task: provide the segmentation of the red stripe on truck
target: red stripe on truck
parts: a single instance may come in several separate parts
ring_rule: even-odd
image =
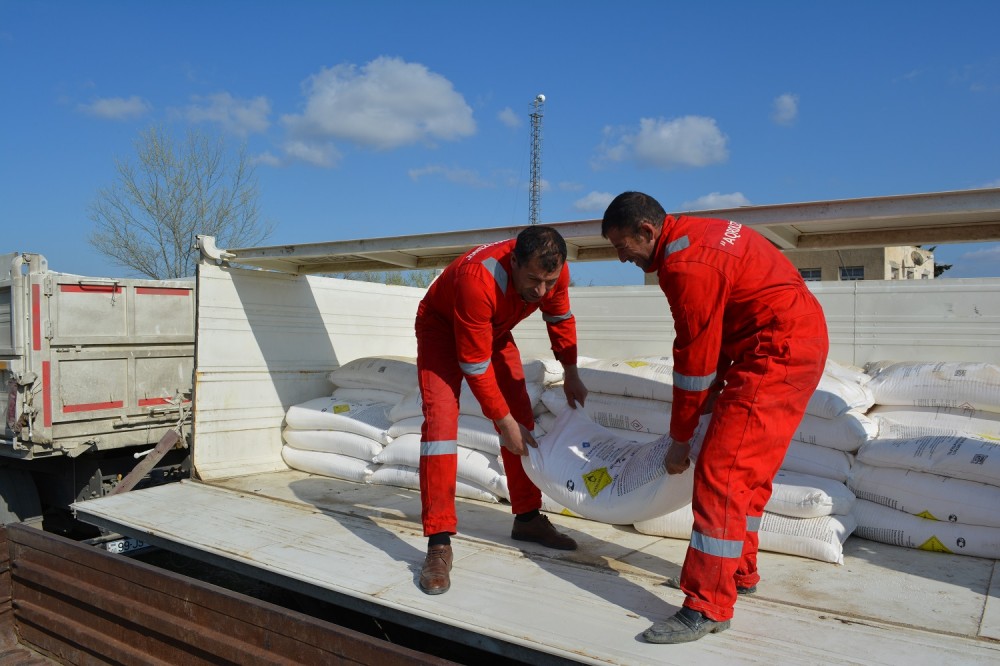
[[[78,285],[60,284],[59,288],[61,292],[70,293],[113,293],[117,294],[122,292],[122,288],[116,285]]]
[[[123,401],[107,401],[109,402],[64,405],[62,408],[63,413],[67,413],[89,411],[93,411],[120,408],[124,406]]]
[[[181,288],[157,287],[136,287],[136,293],[142,295],[157,295],[180,296],[187,296],[191,293],[191,289]]]
[[[138,399],[138,406],[143,407],[170,404],[170,400],[167,398],[148,398],[144,399]],[[191,402],[186,399],[180,402],[185,403]]]

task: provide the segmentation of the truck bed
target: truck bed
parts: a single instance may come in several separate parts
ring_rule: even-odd
[[[451,591],[441,596],[425,596],[416,584],[427,541],[421,536],[419,493],[404,489],[354,483],[287,470],[205,482],[187,481],[75,504],[81,519],[211,563],[236,568],[272,583],[384,619],[533,664],[732,664],[736,663],[875,664],[1000,663],[1000,582],[996,561],[900,548],[851,537],[846,543],[844,566],[766,552],[759,554],[762,579],[757,596],[739,599],[731,629],[690,644],[663,647],[642,642],[641,633],[649,624],[675,612],[684,598],[681,592],[662,585],[665,577],[678,575],[688,541],[642,535],[630,528],[556,515],[552,520],[579,541],[579,551],[559,552],[510,540],[510,506],[458,499],[460,533],[453,541],[455,556]]]

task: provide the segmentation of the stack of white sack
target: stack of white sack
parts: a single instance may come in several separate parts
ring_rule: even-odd
[[[478,401],[463,380],[460,396],[460,406],[458,422],[458,461],[456,487],[456,496],[490,502],[510,499],[501,457],[499,437],[492,421],[484,416]],[[421,396],[414,371],[412,383],[405,387],[405,394],[388,414],[392,422],[388,431],[392,441],[373,459],[378,465],[371,477],[371,482],[419,490],[420,437],[423,421]],[[547,383],[562,381],[562,367],[557,361],[522,360],[528,394],[534,408]]]
[[[759,549],[839,564],[843,564],[843,544],[855,529],[856,522],[852,514],[855,496],[843,483],[831,479],[781,470],[774,479],[772,495],[765,509],[758,532]],[[690,540],[694,520],[691,503],[687,503],[680,509],[659,517],[635,523],[635,530],[645,534]]]
[[[958,362],[923,363],[917,362],[870,364],[868,370],[874,377],[869,384],[877,405],[870,413],[879,426],[879,436],[865,444],[859,451],[848,483],[859,499],[855,507],[858,536],[875,541],[912,548],[1000,559],[1000,517],[995,508],[1000,505],[1000,366],[986,363]]]
[[[289,467],[311,473],[365,483],[370,481],[374,471],[373,460],[391,440],[388,430],[391,424],[389,411],[403,396],[396,389],[400,381],[415,380],[416,372],[413,360],[400,357],[367,357],[354,360],[331,372],[329,378],[335,387],[332,395],[314,399],[291,407],[286,414],[283,436],[282,458]]]
[[[867,385],[871,378],[862,371],[828,360],[818,387],[809,400],[805,414],[791,441],[780,469],[836,480],[846,484],[855,453],[867,441],[877,435],[877,424],[864,414],[874,405],[874,397]]]

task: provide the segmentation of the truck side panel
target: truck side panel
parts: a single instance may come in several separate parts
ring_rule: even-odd
[[[332,391],[327,376],[332,369],[355,358],[379,354],[416,355],[413,321],[423,289],[382,285],[338,279],[223,268],[204,263],[199,266],[199,312],[196,356],[195,407],[198,443],[193,452],[196,471],[203,480],[285,469],[280,456],[281,440],[280,431],[285,412],[290,406]]]

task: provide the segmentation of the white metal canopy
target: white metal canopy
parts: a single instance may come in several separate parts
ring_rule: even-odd
[[[751,226],[784,250],[837,249],[947,243],[1000,241],[1000,188],[800,203],[754,206],[691,212],[699,216],[729,219]],[[428,269],[443,267],[473,246],[514,237],[524,226],[442,232],[414,235],[223,250],[221,258],[240,264],[292,273],[337,273],[341,272]],[[600,219],[551,223],[566,239],[570,261],[616,260],[615,251],[600,232]]]

